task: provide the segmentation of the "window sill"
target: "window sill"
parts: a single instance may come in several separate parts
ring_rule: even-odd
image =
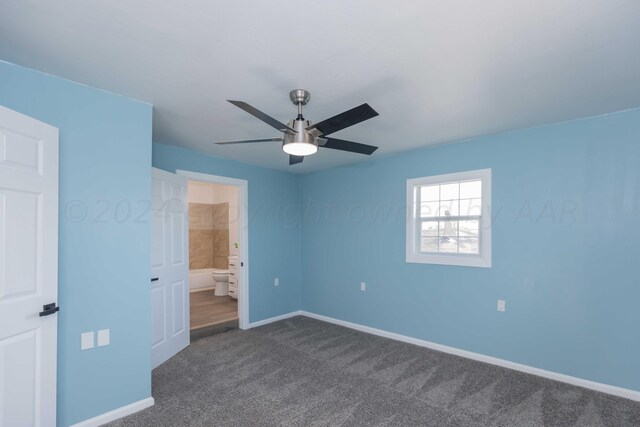
[[[406,263],[414,263],[461,266],[470,267],[492,268],[491,257],[486,257],[471,255],[467,256],[463,255],[426,254],[425,254],[412,254],[406,256]]]

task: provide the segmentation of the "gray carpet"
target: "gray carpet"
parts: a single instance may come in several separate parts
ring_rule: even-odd
[[[247,331],[235,330],[200,339],[153,372],[153,394],[156,406],[110,424],[116,426],[578,426],[640,426],[640,403],[502,368],[355,331],[304,317],[297,317]]]

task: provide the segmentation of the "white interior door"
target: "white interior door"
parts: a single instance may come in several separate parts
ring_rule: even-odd
[[[43,306],[57,303],[58,193],[58,129],[37,120],[0,106],[0,427],[37,426],[56,426],[57,307],[46,310]]]
[[[189,329],[188,236],[187,178],[158,169],[152,168],[152,230],[151,289],[152,311],[152,367],[155,368],[189,345],[190,340]]]

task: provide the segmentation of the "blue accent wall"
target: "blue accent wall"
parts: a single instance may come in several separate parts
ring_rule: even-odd
[[[300,179],[298,175],[208,156],[197,152],[168,145],[153,143],[153,165],[170,172],[184,170],[247,180],[248,184],[249,238],[249,306],[250,323],[298,310],[300,306],[301,251],[300,244]],[[278,287],[273,286],[276,276],[281,280]]]
[[[639,279],[640,247],[640,109],[485,137],[406,153],[302,176],[302,249],[303,253],[302,306],[304,310],[582,378],[640,391]],[[406,179],[483,168],[492,168],[493,190],[493,268],[478,268],[405,263],[405,192]],[[506,299],[506,313],[496,311],[497,299]],[[360,281],[367,282],[367,292],[360,292]]]
[[[59,128],[60,155],[59,172],[59,305],[61,309],[58,315],[58,426],[67,426],[150,396],[150,288],[149,284],[150,244],[149,213],[145,213],[150,197],[152,105],[150,105],[4,62],[0,62],[0,104]],[[80,333],[110,328],[111,342],[108,346],[80,351]]]

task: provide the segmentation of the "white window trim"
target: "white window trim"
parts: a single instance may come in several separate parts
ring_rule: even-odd
[[[411,179],[407,180],[406,194],[407,206],[406,235],[406,263],[420,263],[490,268],[492,266],[491,249],[492,222],[491,217],[491,191],[492,187],[491,176],[491,168],[478,170],[461,172]],[[424,186],[456,181],[482,180],[482,213],[480,245],[480,255],[428,253],[416,253],[416,220],[417,210],[414,199],[414,187],[419,186]]]

